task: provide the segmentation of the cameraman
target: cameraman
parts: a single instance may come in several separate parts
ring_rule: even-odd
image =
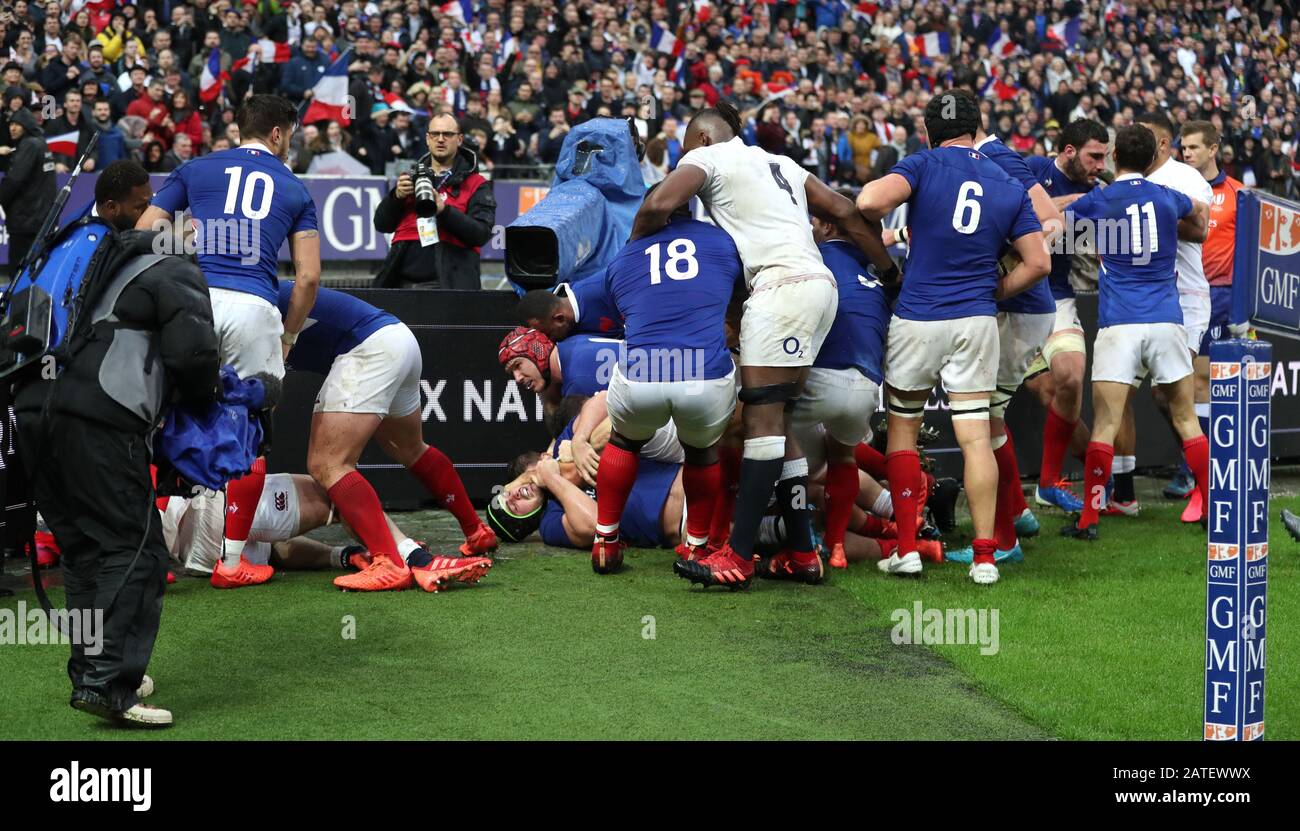
[[[30,476],[37,506],[61,548],[68,608],[103,617],[96,651],[76,639],[68,665],[74,708],[113,721],[144,727],[167,727],[173,722],[170,712],[138,703],[153,688],[146,675],[161,617],[168,553],[156,507],[150,469],[153,434],[174,403],[204,405],[215,400],[218,380],[217,342],[206,281],[196,265],[176,256],[138,259],[154,250],[155,232],[119,230],[104,265],[107,281],[88,303],[87,313],[68,336],[67,359],[55,380],[45,380],[44,372],[18,381],[14,390],[20,455]],[[96,212],[117,227],[128,227],[149,187],[147,173],[136,162],[120,161],[107,167],[96,183]]]
[[[404,173],[374,213],[374,227],[378,232],[394,234],[388,255],[375,280],[376,288],[416,287],[475,290],[481,288],[479,248],[490,240],[494,224],[496,205],[491,184],[476,172],[477,158],[472,150],[463,146],[462,128],[455,117],[444,113],[429,120],[426,139],[430,153],[421,158],[415,173]],[[425,219],[416,214],[416,176],[428,176],[435,188],[436,214]]]

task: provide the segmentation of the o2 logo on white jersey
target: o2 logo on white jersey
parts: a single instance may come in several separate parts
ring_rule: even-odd
[[[800,358],[804,357],[804,349],[797,337],[789,336],[782,341],[782,348],[785,353],[792,356],[796,356]]]

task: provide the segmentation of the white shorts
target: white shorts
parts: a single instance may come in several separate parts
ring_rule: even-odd
[[[1141,323],[1110,326],[1100,329],[1096,338],[1091,380],[1139,385],[1149,370],[1154,383],[1165,384],[1177,381],[1192,373],[1191,356],[1186,347],[1183,327],[1175,323]]]
[[[1078,314],[1076,298],[1072,297],[1055,299],[1056,311],[1053,325],[1049,335],[1070,330],[1082,330],[1081,322]]]
[[[220,362],[231,366],[242,379],[260,372],[282,380],[285,373],[281,336],[284,332],[282,318],[278,308],[264,299],[253,294],[218,288],[209,288],[215,330],[217,334]]]
[[[176,497],[171,498],[163,515],[164,536],[172,556],[189,572],[210,573],[222,556],[224,531],[225,499],[221,493],[202,495],[187,500]],[[269,556],[271,543],[286,540],[298,535],[300,528],[300,504],[295,484],[290,474],[269,474],[266,479],[245,550],[245,558],[254,563],[264,563]],[[255,559],[254,545],[266,548],[260,559]]]
[[[834,279],[824,275],[809,275],[758,289],[745,301],[740,334],[740,366],[803,367],[813,363],[834,321],[838,305],[838,292]]]
[[[396,323],[379,329],[347,353],[336,357],[315,402],[314,412],[337,412],[399,417],[408,415],[420,408],[420,382],[422,359],[418,342],[406,324]]]
[[[653,433],[651,437],[642,448],[639,454],[642,458],[673,464],[683,464],[685,456],[674,422],[670,420]]]
[[[1204,294],[1180,294],[1179,298],[1183,316],[1183,327],[1185,335],[1185,342],[1188,348],[1193,355],[1199,354],[1204,336],[1210,325],[1212,308],[1211,297],[1208,293]]]
[[[880,401],[880,387],[856,369],[832,369],[812,367],[804,389],[791,415],[791,429],[798,440],[812,472],[820,469],[825,456],[823,437],[827,435],[842,445],[854,446],[871,438],[870,422]]]
[[[1055,316],[1049,313],[1035,314],[1011,312],[998,312],[997,325],[999,341],[999,358],[996,384],[998,388],[1010,396],[1020,386],[1031,363],[1045,344],[1055,325]]]
[[[706,448],[716,443],[724,432],[735,408],[737,397],[734,371],[723,378],[696,381],[644,382],[628,381],[616,365],[608,387],[607,406],[613,428],[628,439],[641,440],[650,438],[658,429],[671,421],[675,426],[680,442],[691,447]]]
[[[917,392],[931,390],[940,379],[946,391],[957,393],[992,392],[996,386],[998,372],[999,340],[996,317],[990,316],[974,316],[951,320],[921,321],[902,319],[895,315],[891,319],[887,337],[885,382],[894,390]]]

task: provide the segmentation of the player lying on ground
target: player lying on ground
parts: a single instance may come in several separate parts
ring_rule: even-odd
[[[359,570],[366,568],[373,558],[363,545],[330,546],[303,535],[330,524],[334,510],[323,487],[305,474],[270,474],[267,478],[251,527],[244,556],[252,563],[294,570],[342,569]],[[171,555],[188,574],[210,574],[221,558],[225,500],[220,494],[189,499],[171,498],[162,512],[163,532]],[[431,553],[404,533],[386,514],[384,518],[401,554],[411,568],[415,581],[427,591],[439,591],[454,583],[475,584],[491,567],[492,561],[485,557],[449,557]],[[355,532],[345,523],[345,528],[355,536]]]
[[[420,407],[421,350],[412,332],[394,316],[348,294],[321,288],[316,304],[288,358],[288,366],[326,376],[316,401],[310,430],[307,465],[310,473],[373,555],[372,563],[360,573],[338,577],[334,584],[344,589],[366,591],[399,590],[410,586],[414,578],[387,526],[377,494],[355,466],[372,437],[390,458],[407,468],[457,520],[466,539],[460,550],[465,557],[479,556],[496,548],[497,538],[478,516],[452,463],[443,452],[424,443]],[[294,284],[286,281],[279,289],[280,306],[287,309],[293,300]]]
[[[998,473],[989,438],[989,408],[998,366],[997,300],[1020,293],[1048,274],[1051,265],[1039,225],[1024,186],[972,148],[982,117],[977,100],[968,91],[952,90],[931,98],[924,115],[931,149],[904,159],[886,176],[865,186],[856,205],[870,219],[880,219],[906,201],[912,233],[902,289],[889,325],[884,376],[888,385],[888,475],[898,528],[899,552],[879,564],[889,574],[915,574],[923,570],[916,544],[918,498],[923,484],[916,444],[925,405],[936,383],[942,380],[952,406],[954,430],[965,460],[965,486],[975,528],[970,578],[981,585],[996,582],[994,519]],[[998,262],[1009,240],[1021,261],[1006,277],[1000,277]]]
[[[884,275],[897,272],[875,229],[871,229],[847,199],[836,194],[792,160],[744,144],[737,112],[729,103],[723,102],[694,116],[688,128],[679,165],[641,205],[631,235],[635,241],[660,231],[673,212],[698,195],[714,221],[733,238],[743,262],[750,294],[741,323],[740,356],[745,442],[730,542],[722,550],[699,561],[678,561],[673,567],[683,578],[706,585],[748,586],[753,574],[753,547],[758,524],[775,489],[790,537],[792,555],[801,567],[815,560],[807,502],[807,463],[789,429],[788,410],[801,393],[808,372],[833,322],[837,299],[834,279],[822,262],[808,226],[808,213],[839,224]]]
[[[1149,371],[1169,401],[1172,420],[1203,498],[1207,484],[1209,450],[1194,410],[1194,381],[1188,336],[1182,322],[1174,241],[1181,235],[1203,234],[1209,207],[1143,177],[1156,153],[1156,136],[1143,125],[1120,128],[1115,139],[1116,180],[1107,188],[1094,190],[1066,207],[1077,221],[1095,221],[1101,258],[1099,328],[1092,371],[1094,424],[1086,459],[1084,506],[1077,522],[1062,527],[1063,536],[1092,540],[1098,537],[1098,514],[1105,504],[1105,485],[1111,475],[1115,441],[1134,388]],[[1123,229],[1116,245],[1103,246],[1102,223]]]
[[[628,244],[608,265],[603,281],[625,328],[625,343],[609,383],[607,405],[613,431],[601,455],[597,481],[598,513],[591,565],[597,573],[611,573],[621,566],[626,543],[619,534],[621,516],[638,478],[638,460],[641,449],[665,424],[673,423],[685,455],[682,477],[689,518],[684,546],[678,553],[686,560],[704,558],[721,479],[717,448],[736,405],[735,365],[726,345],[725,319],[730,301],[743,272],[735,244],[723,229],[693,219],[687,205],[680,206],[664,228]]]
[[[259,374],[282,380],[286,356],[313,305],[320,275],[320,251],[315,206],[305,185],[288,168],[286,160],[297,119],[295,105],[276,95],[253,95],[241,106],[237,115],[241,146],[199,157],[172,171],[135,227],[172,229],[181,213],[188,210],[197,229],[198,263],[209,285],[222,365],[231,365],[241,378]],[[250,474],[227,485],[230,504],[222,564],[212,573],[212,584],[220,589],[265,583],[274,571],[268,566],[253,566],[241,557],[265,478],[265,459],[257,459]],[[283,311],[278,309],[278,253],[288,241],[296,277],[293,295]]]

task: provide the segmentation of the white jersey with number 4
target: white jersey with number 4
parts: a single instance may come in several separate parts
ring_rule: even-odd
[[[809,173],[788,157],[772,155],[757,147],[748,146],[738,136],[729,141],[695,149],[684,155],[679,163],[697,166],[705,172],[706,180],[698,194],[713,221],[733,238],[744,266],[746,281],[751,292],[775,281],[807,275],[824,275],[834,280],[831,272],[824,264],[812,236],[805,187]]]
[[[1171,157],[1159,168],[1146,177],[1150,181],[1165,186],[1182,194],[1195,201],[1210,204],[1213,198],[1213,189],[1196,169]],[[1193,295],[1209,297],[1209,285],[1204,273],[1202,261],[1202,244],[1180,240],[1177,244],[1176,271],[1179,295]]]

